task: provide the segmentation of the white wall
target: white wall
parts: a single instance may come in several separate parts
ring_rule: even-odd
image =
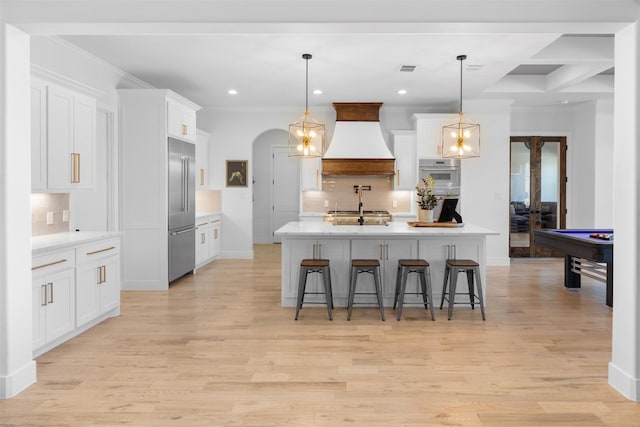
[[[568,175],[569,182],[572,182],[571,189],[571,204],[568,204],[567,228],[594,228],[594,209],[596,205],[595,194],[595,170],[596,160],[595,156],[596,130],[595,121],[596,114],[595,103],[590,102],[575,107],[575,114],[572,146],[568,150],[572,155],[566,159],[571,165],[572,174]]]
[[[613,227],[613,218],[614,202],[613,195],[614,181],[613,177],[614,173],[614,159],[613,155],[614,149],[613,106],[613,101],[605,100],[596,102],[595,135],[595,157],[597,160],[594,167],[595,173],[595,187],[594,198],[595,202],[594,211],[594,228],[609,228]]]
[[[13,27],[0,23],[0,307],[0,398],[12,397],[36,381],[36,365],[32,358],[31,338],[32,330],[31,254],[30,173],[30,121],[29,37]]]

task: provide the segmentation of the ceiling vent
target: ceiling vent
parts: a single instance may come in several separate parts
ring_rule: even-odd
[[[403,65],[400,67],[400,71],[403,72],[412,72],[415,70],[416,66],[414,65]]]

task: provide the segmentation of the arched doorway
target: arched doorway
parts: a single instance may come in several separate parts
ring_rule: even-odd
[[[297,158],[289,158],[287,148],[288,132],[280,129],[274,129],[263,132],[255,139],[253,145],[253,166],[252,170],[253,182],[253,243],[271,243],[279,241],[272,235],[276,229],[288,222],[298,220],[299,210],[300,184],[300,166]]]

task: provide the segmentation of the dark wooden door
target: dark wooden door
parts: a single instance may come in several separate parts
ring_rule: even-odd
[[[533,229],[564,229],[566,221],[566,137],[528,136],[512,136],[510,140],[511,165],[510,170],[510,257],[546,257],[563,255],[544,248],[536,246],[533,237]]]

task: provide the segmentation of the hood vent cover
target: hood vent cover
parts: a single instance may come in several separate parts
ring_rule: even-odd
[[[337,117],[332,141],[323,158],[323,175],[383,175],[390,176],[394,175],[395,167],[394,157],[389,150],[383,137],[379,121],[379,110],[383,103],[333,103]]]

